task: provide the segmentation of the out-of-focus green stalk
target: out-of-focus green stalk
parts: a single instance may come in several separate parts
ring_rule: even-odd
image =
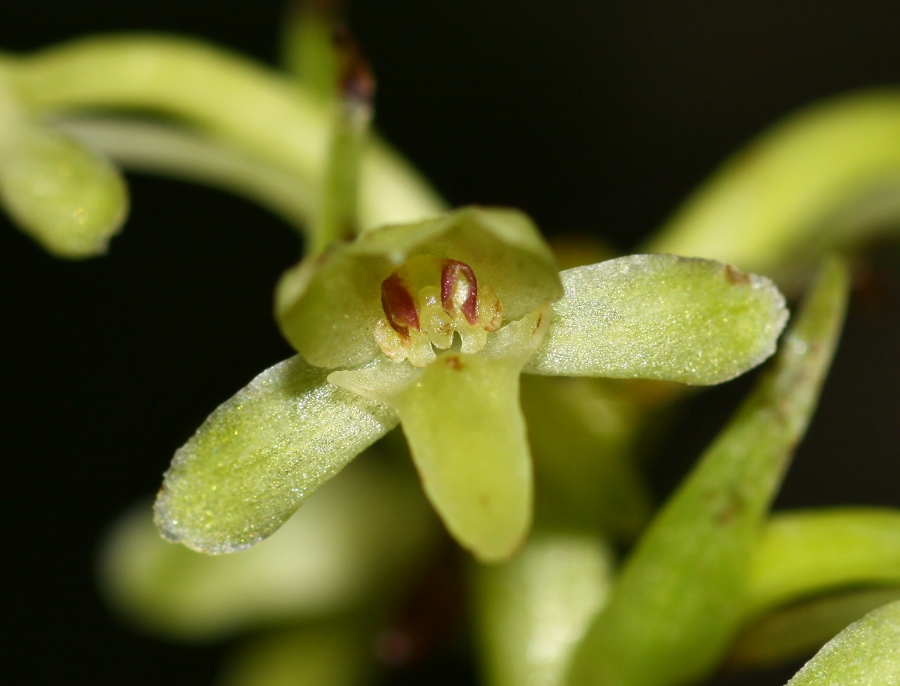
[[[313,93],[326,100],[334,98],[338,67],[333,44],[333,31],[341,13],[340,0],[291,0],[288,5],[282,25],[281,60],[286,70],[294,76]]]
[[[775,515],[765,528],[753,559],[745,604],[747,616],[754,617],[793,600],[837,589],[868,584],[900,584],[900,511],[870,508],[839,508],[834,510],[793,512]]]
[[[774,365],[702,458],[699,464],[653,522],[624,567],[605,610],[601,612],[575,654],[567,683],[573,686],[674,686],[695,681],[711,671],[721,661],[743,618],[741,599],[762,521],[796,445],[809,422],[837,340],[845,308],[848,277],[842,263],[832,259],[825,264],[794,326],[787,332]]]
[[[238,194],[267,208],[300,230],[311,221],[316,205],[317,188],[309,179],[266,163],[223,142],[170,124],[123,118],[86,118],[65,120],[54,124],[54,128],[82,142],[88,147],[105,155],[126,168],[136,171],[164,175],[212,186]]]
[[[494,566],[478,566],[474,571],[476,606],[486,683],[492,686],[522,686],[528,684],[555,686],[563,684],[565,668],[573,647],[582,636],[594,614],[601,608],[607,597],[612,575],[612,552],[593,535],[544,531],[534,533],[522,551],[510,562]]]
[[[333,623],[324,625],[318,624],[264,636],[242,646],[226,664],[224,672],[217,682],[218,686],[362,686],[373,682],[374,662],[362,631],[357,627]]]
[[[887,89],[842,96],[805,109],[778,124],[735,155],[701,186],[642,249],[646,251],[705,257],[732,263],[748,271],[779,274],[788,266],[807,266],[830,248],[856,245],[878,229],[900,226],[900,91]]]
[[[727,660],[727,669],[768,669],[808,656],[852,622],[857,621],[867,613],[883,605],[900,599],[900,587],[892,587],[849,591],[797,604],[775,612],[750,627],[739,636]]]
[[[155,35],[120,35],[82,39],[26,57],[2,57],[0,67],[23,102],[36,112],[56,115],[98,111],[143,111],[167,116],[191,125],[245,153],[314,184],[322,183],[328,142],[329,108],[304,88],[258,64],[196,40]],[[416,171],[384,143],[376,140],[369,146],[362,166],[360,216],[364,226],[418,219],[444,210],[443,202]]]
[[[346,30],[340,30],[335,35],[333,51],[336,55],[339,67],[337,75],[337,107],[332,120],[331,140],[325,169],[320,209],[316,221],[311,250],[312,254],[319,254],[335,241],[352,239],[360,232],[359,205],[360,167],[368,140],[375,86],[375,81],[370,68],[354,39]]]

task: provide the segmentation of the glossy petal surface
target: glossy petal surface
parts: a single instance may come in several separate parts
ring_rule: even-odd
[[[624,566],[604,611],[599,615],[574,656],[568,686],[673,686],[701,681],[721,661],[743,619],[741,603],[735,601],[743,594],[763,521],[789,461],[810,420],[837,341],[846,302],[847,274],[840,263],[828,262],[786,338],[774,364],[649,527]]]
[[[326,380],[327,371],[312,367],[296,356],[265,371],[210,415],[194,436],[176,454],[155,504],[156,523],[165,538],[206,553],[226,553],[250,547],[275,531],[313,489],[336,474],[346,463],[397,424],[391,408],[330,385]]]
[[[553,375],[656,379],[703,385],[724,382],[752,368],[771,355],[788,316],[783,297],[771,281],[714,261],[663,255],[633,255],[585,267],[579,267],[561,272],[565,296],[555,304],[551,329],[540,349],[525,368],[526,372]]]

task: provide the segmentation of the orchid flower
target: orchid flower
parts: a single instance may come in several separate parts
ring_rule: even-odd
[[[276,314],[283,333],[299,354],[263,372],[213,413],[175,457],[155,505],[156,523],[165,537],[206,553],[230,552],[249,547],[273,533],[315,488],[338,473],[352,458],[400,423],[427,495],[451,534],[483,562],[500,561],[515,553],[528,533],[532,515],[532,474],[526,426],[519,405],[519,374],[659,379],[694,384],[715,384],[735,377],[769,357],[788,317],[783,297],[771,281],[714,261],[663,255],[634,255],[558,272],[551,252],[528,217],[510,209],[466,208],[436,218],[373,229],[304,260],[282,278],[276,296]]]

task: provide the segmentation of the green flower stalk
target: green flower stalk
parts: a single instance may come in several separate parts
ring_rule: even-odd
[[[694,384],[716,384],[738,375],[769,357],[787,318],[783,297],[769,280],[716,262],[663,255],[635,255],[558,273],[552,255],[532,223],[521,213],[509,209],[467,208],[434,219],[379,228],[306,259],[283,277],[276,296],[276,313],[283,332],[301,355],[267,370],[217,410],[177,454],[155,505],[156,522],[165,537],[206,553],[230,552],[251,546],[275,531],[312,491],[383,434],[401,422],[428,497],[454,537],[483,561],[502,561],[518,549],[529,530],[532,513],[532,474],[526,427],[518,401],[520,373],[662,379]]]

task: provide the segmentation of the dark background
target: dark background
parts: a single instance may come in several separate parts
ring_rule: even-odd
[[[131,177],[132,217],[107,257],[82,263],[55,262],[0,218],[0,356],[4,554],[5,684],[207,684],[214,676],[222,647],[186,647],[142,637],[107,612],[94,588],[93,559],[103,531],[123,508],[156,489],[171,454],[211,410],[259,371],[291,353],[271,322],[271,290],[277,276],[297,258],[299,245],[292,232],[258,208],[214,191],[143,177]],[[375,67],[379,82],[377,125],[428,175],[453,204],[476,202],[521,206],[550,233],[574,231],[603,236],[625,251],[654,228],[726,154],[794,107],[857,86],[900,83],[897,2],[641,2],[460,0],[449,2],[351,1],[349,19]],[[900,263],[896,246],[887,246],[874,264],[864,296],[856,299],[822,406],[778,502],[782,506],[869,503],[900,505],[897,454]],[[0,8],[0,49],[22,52],[90,31],[163,30],[199,35],[272,64],[275,59],[281,1],[196,2],[165,0],[147,3],[35,1]],[[670,489],[749,386],[740,380],[701,398],[656,476],[659,492]],[[410,683],[461,683],[459,672],[441,671]]]

